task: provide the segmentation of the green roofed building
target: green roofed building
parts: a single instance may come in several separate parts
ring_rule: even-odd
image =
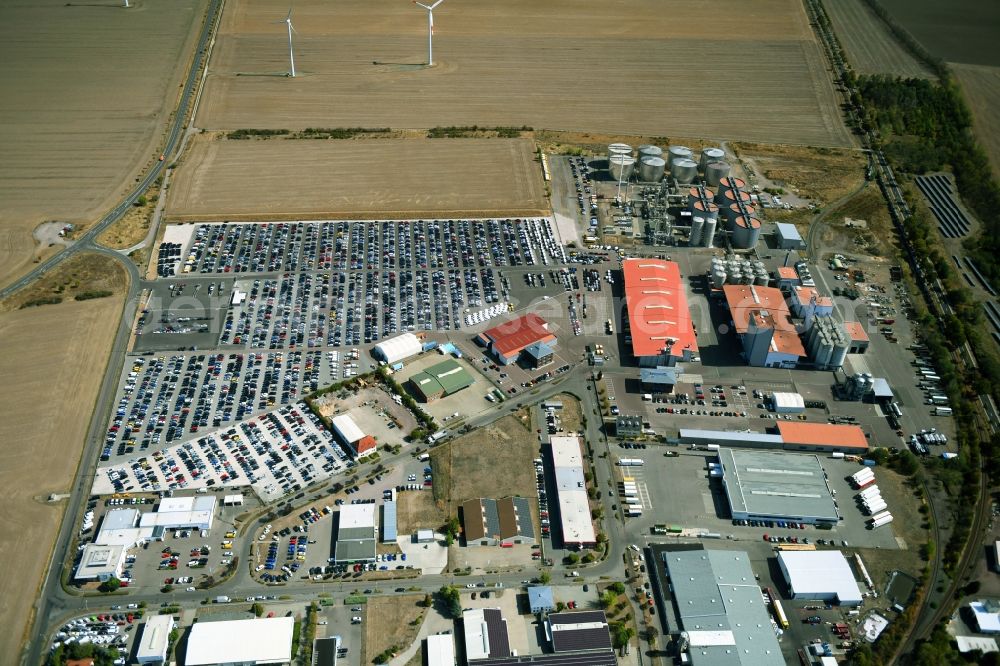
[[[474,380],[468,372],[456,361],[452,359],[448,359],[412,376],[410,381],[419,398],[425,402],[430,402],[457,392],[473,384]]]

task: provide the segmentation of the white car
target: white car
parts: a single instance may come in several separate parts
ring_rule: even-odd
[[[472,583],[470,583],[465,586],[470,589],[477,587],[476,586],[476,585]]]
[[[264,569],[264,565],[257,565],[255,568],[255,572],[259,572],[263,570]]]
[[[195,592],[197,588],[193,587],[187,587],[186,590],[188,592]]]
[[[362,618],[359,616],[353,616],[351,619],[352,623],[359,624],[362,622]]]

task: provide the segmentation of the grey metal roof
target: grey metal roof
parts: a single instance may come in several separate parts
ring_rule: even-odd
[[[588,652],[554,653],[530,655],[521,655],[502,658],[492,658],[475,661],[476,666],[512,666],[520,664],[525,664],[539,666],[617,666],[618,663],[616,653],[612,650],[607,649]]]
[[[873,378],[872,383],[872,389],[873,393],[876,398],[892,398],[893,395],[891,387],[885,378]]]
[[[383,504],[383,514],[381,523],[382,529],[382,537],[383,541],[395,541],[397,537],[397,509],[395,501],[385,501]]]
[[[501,534],[501,529],[497,509],[497,503],[495,499],[489,498],[483,498],[479,500],[484,508],[484,519],[486,527],[485,533],[489,537],[495,537]]]
[[[524,537],[534,539],[535,535],[532,520],[532,515],[529,501],[525,498],[516,496],[512,498],[518,519],[518,535]]]
[[[547,343],[539,341],[531,344],[524,348],[524,352],[537,359],[547,356],[550,356],[554,354],[554,349]]]
[[[350,541],[337,540],[335,547],[335,560],[344,562],[368,560],[374,560],[376,555],[376,542],[374,538],[363,540],[348,540]]]
[[[745,512],[755,516],[794,517],[838,521],[837,509],[818,456],[809,454],[723,448],[718,452],[723,471],[723,482],[733,513]]]
[[[778,232],[784,240],[797,240],[801,242],[803,240],[795,225],[790,223],[782,223],[780,222],[776,224]]]
[[[532,586],[527,588],[529,603],[529,608],[555,608],[552,588],[549,586]]]
[[[551,614],[548,618],[553,648],[554,652],[561,652],[612,648],[611,638],[605,613],[601,611],[582,611]]]
[[[668,384],[673,385],[677,383],[677,368],[671,367],[659,367],[655,368],[640,368],[640,379],[642,383]]]
[[[715,430],[680,428],[679,433],[680,441],[687,443],[716,443],[723,444],[727,443],[763,446],[770,446],[781,447],[783,443],[781,435],[752,432],[735,432]]]

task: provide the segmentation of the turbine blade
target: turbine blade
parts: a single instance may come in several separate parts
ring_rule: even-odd
[[[413,0],[413,3],[425,9],[426,10],[431,10],[431,7],[428,6],[416,0]]]
[[[437,1],[433,3],[429,9],[433,10],[435,8],[443,2],[445,0],[437,0]]]

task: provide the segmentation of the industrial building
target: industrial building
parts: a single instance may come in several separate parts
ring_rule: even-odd
[[[331,424],[335,433],[341,444],[357,457],[363,457],[377,451],[377,441],[370,435],[365,434],[348,414],[335,415],[331,420]]]
[[[383,502],[382,509],[382,520],[380,524],[382,533],[381,543],[395,543],[397,539],[397,505],[395,501],[388,500]]]
[[[780,222],[776,224],[776,242],[779,249],[801,250],[806,248],[806,244],[795,225],[790,223],[782,223]]]
[[[611,650],[612,644],[607,619],[603,610],[593,611],[562,612],[549,615],[547,619],[547,631],[554,652],[559,653],[575,652],[591,650]]]
[[[864,354],[867,350],[870,344],[870,339],[862,323],[855,321],[845,321],[843,324],[848,337],[850,341],[849,354]]]
[[[842,552],[834,550],[819,550],[815,551],[779,551],[777,556],[779,567],[791,593],[793,599],[819,600],[843,606],[857,606],[862,603],[863,597],[850,565]]]
[[[345,504],[340,507],[334,556],[336,561],[342,563],[376,561],[376,531],[375,504]]]
[[[82,551],[80,561],[75,573],[75,579],[81,581],[106,581],[112,578],[120,578],[123,570],[126,557],[126,548],[121,545],[103,545],[91,543],[85,545]]]
[[[455,393],[472,385],[474,381],[470,374],[454,359],[447,359],[413,375],[409,381],[419,399],[425,402],[432,402],[438,399]]]
[[[316,638],[313,642],[313,657],[311,666],[337,666],[338,658],[338,650],[341,644],[341,640],[339,636],[331,636],[324,638]]]
[[[467,661],[471,662],[489,658],[505,658],[511,655],[507,628],[507,624],[499,608],[466,609],[463,613],[463,637]]]
[[[637,258],[624,260],[622,266],[632,352],[640,366],[647,368],[668,367],[676,365],[680,361],[689,361],[698,351],[696,335],[691,319],[684,286],[678,264],[674,262],[654,259]]]
[[[672,393],[678,380],[678,373],[683,369],[679,366],[669,367],[660,366],[652,368],[640,368],[640,377],[641,387],[644,392],[655,394]]]
[[[426,666],[456,666],[456,653],[455,646],[452,634],[450,632],[446,634],[435,634],[427,636],[425,640],[426,644],[425,649],[425,662]]]
[[[802,413],[805,409],[805,404],[804,399],[801,394],[788,392],[774,392],[769,396],[768,400],[770,407],[775,413],[783,414]]]
[[[812,423],[797,421],[777,421],[777,425],[768,432],[729,431],[680,428],[679,433],[679,443],[698,446],[719,445],[746,448],[782,449],[794,451],[825,452],[840,452],[854,454],[864,454],[868,448],[867,439],[864,432],[860,427],[853,425]]]
[[[518,360],[525,348],[535,343],[542,342],[554,347],[558,339],[549,329],[548,323],[534,313],[529,313],[516,319],[502,323],[479,334],[476,339],[481,344],[487,348],[501,364],[507,365]]]
[[[188,666],[227,666],[237,664],[241,666],[290,664],[293,628],[296,620],[292,616],[280,617],[222,621],[200,621],[193,624],[188,637],[184,663]]]
[[[995,600],[980,600],[971,602],[969,605],[975,630],[981,633],[986,633],[993,634],[1000,633],[1000,603]]]
[[[619,438],[638,437],[642,434],[643,422],[641,417],[637,415],[619,415],[615,417],[615,436]]]
[[[722,287],[734,328],[742,343],[746,360],[749,365],[756,367],[794,368],[805,358],[806,352],[795,326],[791,321],[788,307],[780,290],[766,286],[727,284]]]
[[[652,555],[647,561],[653,581],[664,633],[674,636],[680,651],[692,666],[784,666],[785,662],[765,603],[746,552],[729,550],[707,550],[701,544],[673,545],[654,544],[649,547]]]
[[[798,274],[794,267],[790,266],[783,266],[778,268],[776,272],[777,282],[777,287],[784,292],[789,292],[796,286],[801,284]]]
[[[462,504],[463,524],[463,532],[467,546],[508,546],[524,544],[532,545],[536,542],[529,501],[524,497],[507,497],[499,499],[481,498],[467,501]]]
[[[551,612],[555,609],[553,591],[550,586],[531,586],[527,588],[529,607],[532,614]]]
[[[791,289],[790,298],[791,308],[795,315],[811,322],[813,317],[825,317],[833,315],[833,300],[827,296],[821,296],[815,287],[796,286]]]
[[[565,548],[582,548],[596,546],[596,533],[592,522],[585,480],[583,456],[579,436],[554,436],[549,438],[555,479],[561,535]]]
[[[151,528],[160,527],[166,530],[179,529],[208,530],[212,529],[217,501],[217,497],[211,495],[176,497],[169,497],[161,499],[154,512],[142,514],[139,523],[139,528]]]
[[[414,333],[404,333],[397,336],[381,342],[373,348],[372,353],[375,358],[389,365],[393,365],[420,353],[423,349],[421,341]]]
[[[837,524],[840,516],[820,460],[814,455],[721,448],[719,452],[723,484],[733,519],[758,520],[787,520],[812,524]]]
[[[548,344],[544,342],[536,342],[525,347],[524,354],[529,366],[536,369],[546,366],[554,362],[554,349]]]
[[[151,615],[142,626],[141,638],[136,641],[135,654],[135,661],[140,664],[148,664],[165,663],[167,651],[170,640],[169,635],[175,625],[172,615]]]
[[[807,343],[809,355],[817,369],[835,370],[842,367],[852,344],[843,323],[835,316],[815,318],[807,333]]]

